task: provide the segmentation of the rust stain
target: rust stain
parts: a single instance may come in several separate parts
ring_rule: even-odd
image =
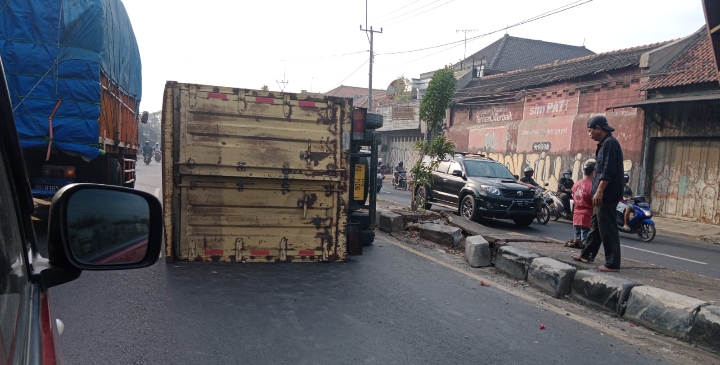
[[[320,230],[324,223],[331,223],[333,218],[329,217],[321,217],[319,215],[312,219],[310,223],[305,223],[308,224],[313,224],[317,230]]]
[[[317,201],[317,194],[313,194],[315,193],[309,195],[309,199],[306,202],[307,207],[309,208],[314,206],[314,205]]]

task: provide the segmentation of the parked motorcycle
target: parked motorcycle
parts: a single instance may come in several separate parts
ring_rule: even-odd
[[[398,177],[395,179],[393,179],[392,184],[395,189],[398,189],[407,190],[408,186],[407,179],[407,173],[405,172],[400,172],[402,173],[398,173]]]
[[[150,154],[149,153],[145,153],[144,156],[144,163],[147,165],[149,165],[152,160],[152,158]]]
[[[623,227],[624,221],[624,213],[617,210],[617,222],[619,231],[626,233],[637,234],[642,241],[649,242],[653,240],[656,234],[656,228],[654,223],[651,218],[652,214],[650,210],[650,205],[644,197],[640,196],[632,197],[628,202],[634,210],[634,216],[629,220],[628,225],[631,229],[626,231]]]
[[[157,149],[154,153],[154,157],[156,162],[160,162],[162,157],[160,151],[158,150]]]

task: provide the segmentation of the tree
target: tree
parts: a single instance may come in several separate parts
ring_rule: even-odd
[[[411,88],[412,90],[412,82],[408,78],[403,75],[401,75],[391,84],[394,89],[394,93],[393,97],[395,102],[398,103],[405,102],[409,101],[412,97]]]
[[[261,89],[263,91],[269,91],[269,87],[267,85],[263,85]]]
[[[446,156],[454,153],[455,145],[442,134],[433,138],[444,121],[446,113],[456,89],[456,82],[453,69],[448,66],[435,72],[429,84],[425,95],[421,103],[420,112],[420,120],[427,124],[427,141],[416,142],[415,146],[421,158],[410,170],[413,177],[413,191],[411,203],[411,209],[415,211],[419,208],[425,208],[427,194],[418,194],[419,191],[423,191],[432,183],[432,173]]]

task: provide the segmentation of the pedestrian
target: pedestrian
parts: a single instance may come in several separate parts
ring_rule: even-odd
[[[574,203],[573,216],[573,225],[575,229],[575,238],[570,247],[584,248],[584,243],[589,233],[591,217],[593,212],[592,195],[592,181],[596,163],[591,161],[586,164],[583,169],[584,174],[584,178],[573,185],[572,190],[572,195]]]
[[[605,116],[593,116],[587,123],[588,134],[594,140],[598,142],[595,156],[596,162],[592,185],[593,203],[593,212],[590,223],[590,231],[587,238],[585,247],[579,255],[571,257],[577,261],[588,263],[593,262],[602,243],[605,254],[605,264],[595,268],[601,271],[610,272],[616,272],[620,270],[621,257],[618,227],[616,220],[616,210],[618,203],[622,198],[623,190],[623,156],[621,146],[612,133],[615,129],[610,126]]]

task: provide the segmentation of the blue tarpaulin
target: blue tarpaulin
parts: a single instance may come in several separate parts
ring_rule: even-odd
[[[105,74],[124,92],[137,100],[141,100],[141,62],[137,44],[127,12],[120,0],[0,0],[0,52],[4,65],[21,142],[23,148],[47,148],[49,139],[48,118],[61,98],[62,102],[53,117],[53,147],[92,159],[99,155],[98,141],[101,94],[101,74]]]

